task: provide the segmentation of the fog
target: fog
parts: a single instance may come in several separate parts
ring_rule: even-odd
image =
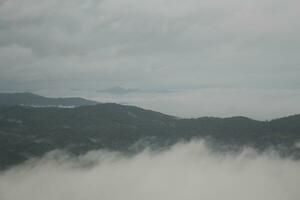
[[[94,151],[75,158],[58,151],[52,152],[40,160],[34,160],[2,172],[0,176],[0,200],[80,200],[84,199],[93,200],[122,200],[180,200],[184,199],[195,200],[254,200],[299,200],[300,192],[298,185],[300,181],[300,162],[286,158],[281,158],[274,152],[259,154],[252,149],[246,148],[242,152],[234,154],[217,153],[208,148],[204,141],[193,141],[188,143],[179,143],[167,150],[156,152],[147,149],[136,155],[130,156],[115,152],[99,151]]]

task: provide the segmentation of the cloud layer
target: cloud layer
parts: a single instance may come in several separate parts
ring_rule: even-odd
[[[76,88],[97,90],[120,85],[128,87],[151,89],[172,89],[208,87],[249,87],[272,88],[299,88],[299,75],[300,26],[298,22],[300,15],[300,3],[296,0],[259,0],[251,1],[229,0],[207,0],[203,1],[191,0],[182,1],[172,0],[155,0],[150,2],[137,0],[55,0],[51,1],[41,0],[2,0],[0,4],[0,71],[0,90],[30,90],[62,87],[67,88]]]
[[[158,152],[144,151],[132,158],[118,153],[98,151],[89,153],[78,158],[71,158],[57,153],[53,153],[40,160],[2,172],[0,176],[0,198],[4,200],[37,200],[41,199],[48,200],[52,199],[59,200],[103,199],[143,200],[154,199],[158,200],[201,199],[214,200],[218,199],[227,200],[256,200],[298,200],[300,196],[298,185],[300,178],[300,162],[281,158],[273,153],[257,154],[254,150],[246,149],[239,154],[220,154],[212,152],[203,141],[194,141],[189,143],[176,145],[169,150]]]

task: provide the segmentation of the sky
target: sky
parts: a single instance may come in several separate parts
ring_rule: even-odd
[[[47,0],[0,0],[0,92],[14,92],[29,91],[49,96],[67,96],[78,95],[104,101],[124,102],[184,117],[190,117],[206,115],[227,116],[241,114],[261,119],[267,119],[300,112],[298,104],[300,97],[300,1],[296,0],[164,0]],[[108,96],[98,92],[117,86],[142,90],[142,94],[113,95]],[[247,100],[250,95],[249,105],[239,106],[240,102]],[[206,101],[205,107],[199,104],[204,97]],[[186,101],[177,102],[181,97],[186,97]],[[149,103],[152,98],[160,100]],[[167,104],[162,102],[169,100]]]

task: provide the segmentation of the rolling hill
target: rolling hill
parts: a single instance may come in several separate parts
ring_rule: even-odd
[[[50,99],[30,94],[22,94],[18,101],[14,93],[14,100],[9,103],[49,105],[80,105],[84,103],[93,105],[76,106],[71,108],[45,106],[37,107],[17,105],[0,105],[0,164],[2,168],[20,163],[30,158],[41,156],[50,151],[57,149],[61,149],[74,154],[81,154],[91,150],[104,149],[127,152],[134,152],[148,145],[156,149],[161,149],[180,141],[187,141],[196,138],[206,138],[216,150],[238,150],[245,146],[250,146],[262,152],[271,147],[276,149],[284,156],[292,156],[300,159],[300,149],[295,146],[296,142],[300,141],[300,115],[295,115],[269,121],[259,121],[243,117],[220,118],[208,117],[203,117],[195,119],[182,119],[156,112],[135,107],[110,103],[102,104],[97,104],[91,101],[78,98],[71,99]],[[31,101],[25,101],[24,95]]]
[[[76,97],[72,98],[53,98],[45,97],[31,93],[26,92],[24,93],[0,93],[0,106],[17,105],[24,105],[40,107],[51,106],[71,107],[75,106],[90,105],[94,105],[100,103],[98,102]]]

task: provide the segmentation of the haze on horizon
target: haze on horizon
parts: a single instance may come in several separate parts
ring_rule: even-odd
[[[166,0],[143,1],[139,0],[51,0],[0,0],[0,92],[18,92],[29,91],[48,96],[81,96],[104,102],[113,102],[131,104],[182,117],[218,116],[223,117],[237,115],[243,115],[258,119],[269,119],[299,113],[300,87],[300,23],[300,2],[296,0],[254,0],[250,1],[232,0],[188,0],[184,1]],[[145,91],[121,95],[99,93],[99,92],[117,86]]]

